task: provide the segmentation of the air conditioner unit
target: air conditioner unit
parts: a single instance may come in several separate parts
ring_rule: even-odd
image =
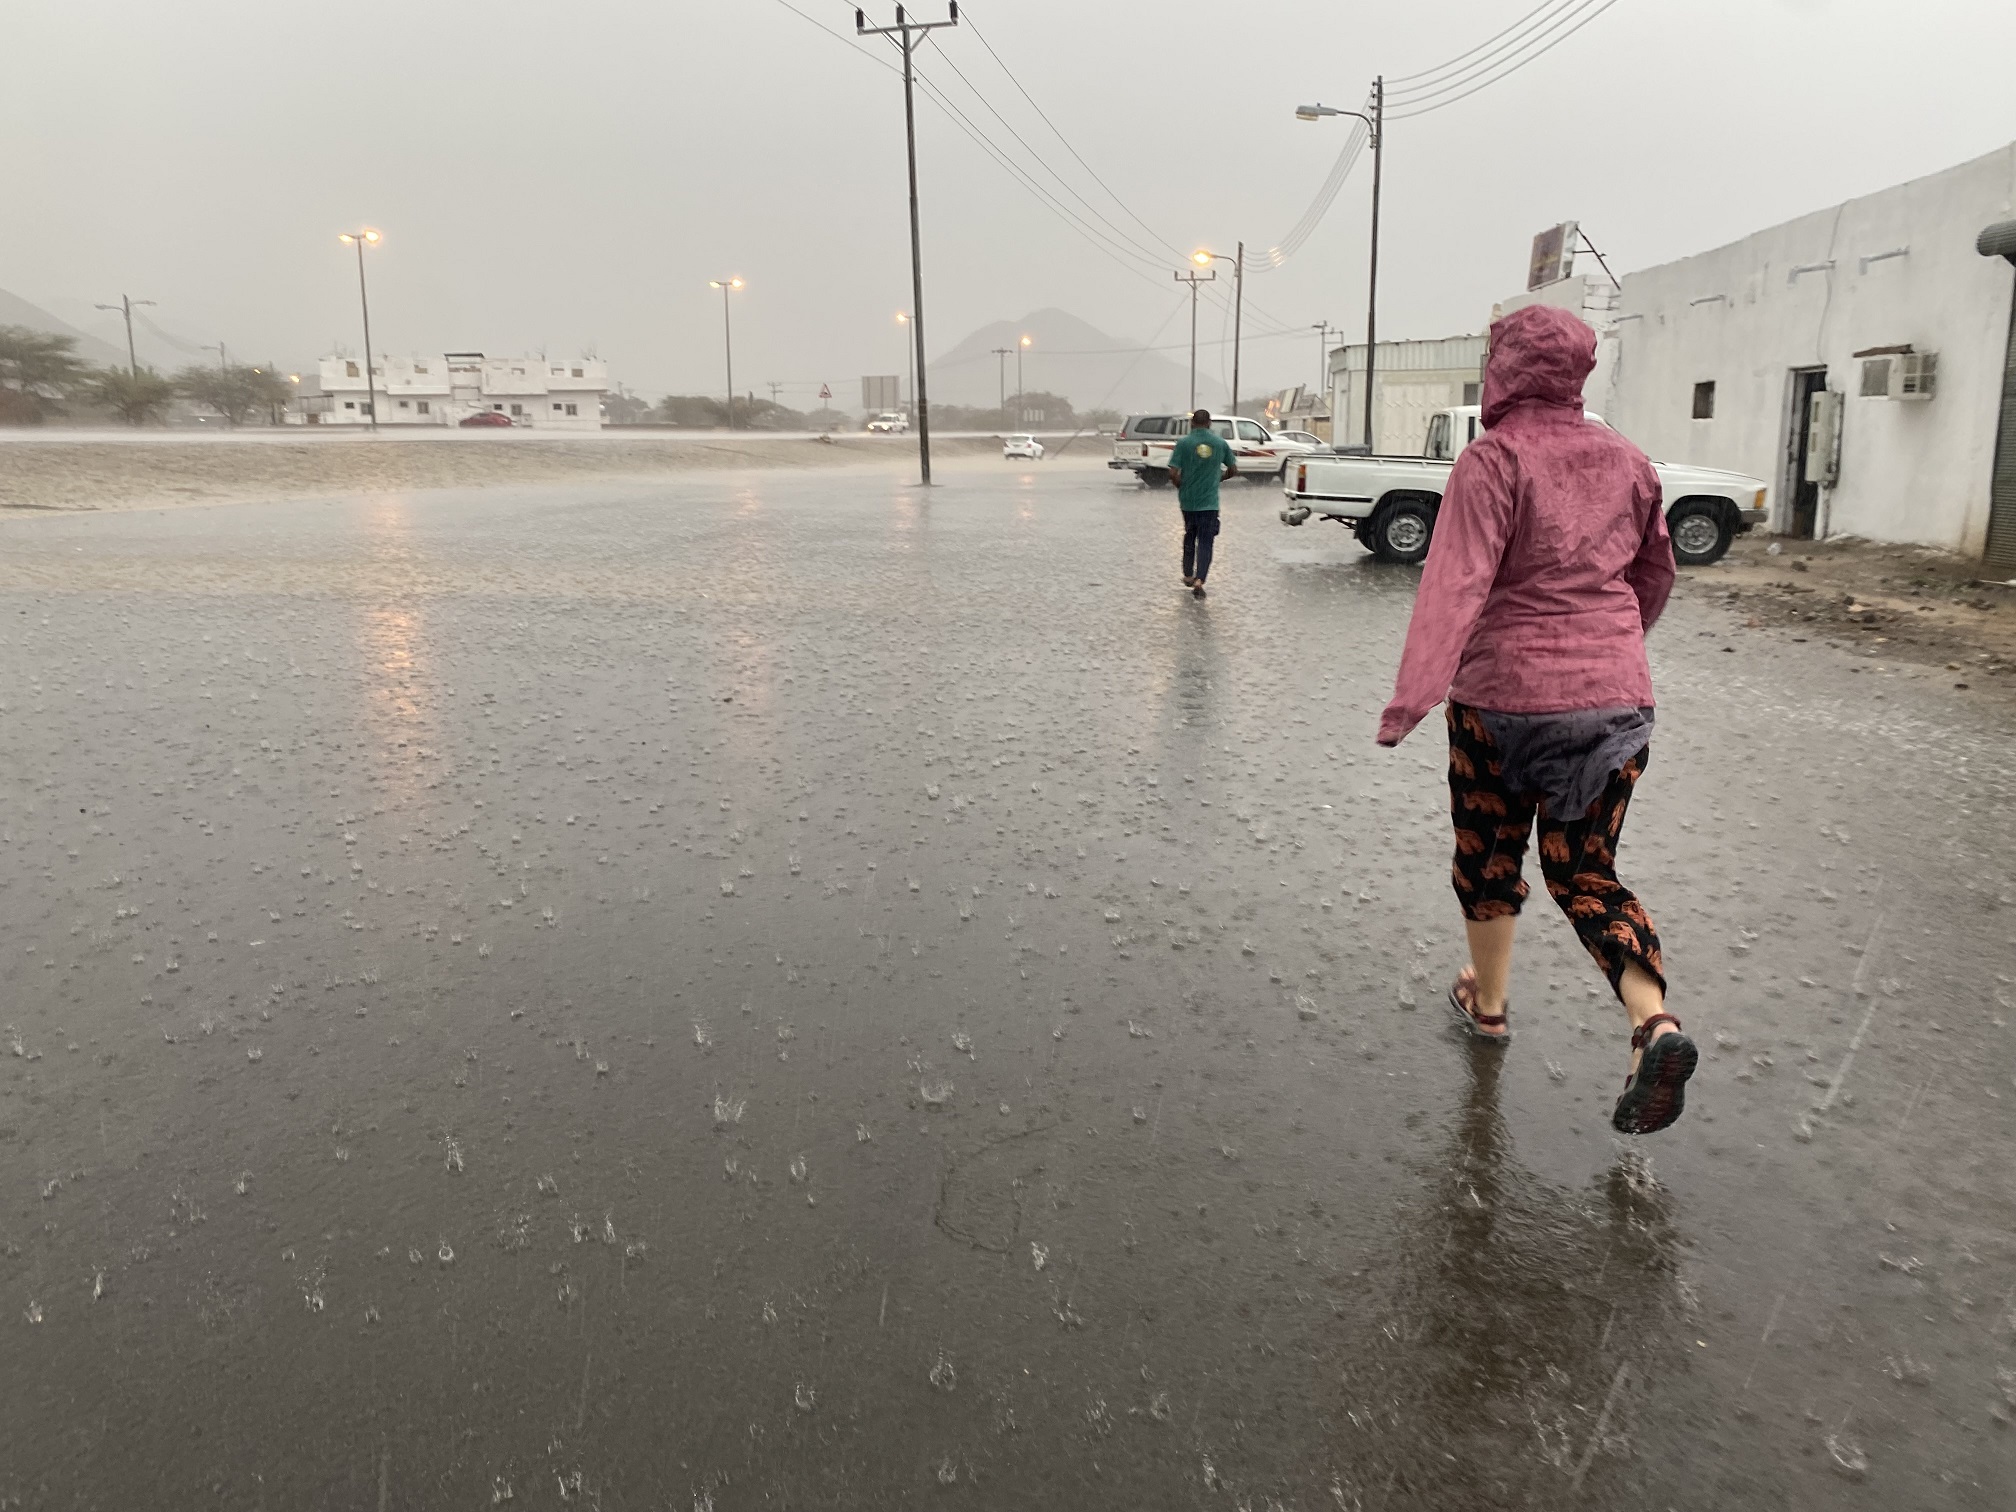
[[[1906,351],[1867,356],[1862,361],[1859,397],[1905,400],[1927,400],[1935,396],[1937,383],[1937,353]]]
[[[1892,397],[1903,400],[1928,400],[1935,397],[1937,384],[1937,354],[1933,352],[1913,352],[1898,357],[1893,376]]]

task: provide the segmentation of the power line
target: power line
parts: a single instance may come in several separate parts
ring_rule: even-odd
[[[1451,96],[1443,89],[1415,96],[1392,114],[1389,119],[1411,118],[1447,107],[1507,78],[1556,48],[1614,5],[1617,0],[1585,0],[1581,13],[1565,12],[1548,27],[1498,60],[1506,65],[1483,75]],[[1426,103],[1444,95],[1437,103]]]
[[[1395,95],[1413,92],[1408,86],[1428,87],[1422,81],[1436,80],[1458,65],[1492,48],[1502,40],[1520,31],[1544,12],[1561,9],[1580,2],[1580,0],[1546,0],[1505,28],[1467,51],[1429,69],[1389,80]]]

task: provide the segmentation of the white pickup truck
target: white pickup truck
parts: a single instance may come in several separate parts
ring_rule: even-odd
[[[1312,453],[1294,460],[1283,475],[1287,500],[1280,517],[1294,527],[1317,515],[1351,526],[1360,543],[1382,560],[1416,564],[1427,556],[1435,519],[1456,455],[1482,431],[1480,406],[1463,406],[1438,411],[1430,420],[1423,457]],[[1723,470],[1653,463],[1663,487],[1667,521],[1678,563],[1705,566],[1721,558],[1736,535],[1766,522],[1768,486],[1760,479]],[[1601,417],[1589,412],[1587,420],[1602,425]]]
[[[1191,429],[1189,414],[1173,415],[1139,415],[1130,417],[1117,435],[1108,468],[1133,472],[1145,486],[1160,487],[1168,485],[1167,469],[1176,442]],[[1256,421],[1240,417],[1214,417],[1211,428],[1229,443],[1241,476],[1256,482],[1285,478],[1288,462],[1313,450],[1310,444],[1275,435]]]

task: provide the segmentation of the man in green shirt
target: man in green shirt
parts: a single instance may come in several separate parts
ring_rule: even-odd
[[[1168,471],[1171,481],[1177,488],[1184,526],[1183,581],[1198,599],[1206,597],[1205,582],[1209,572],[1220,522],[1220,480],[1237,475],[1236,461],[1227,442],[1211,429],[1211,415],[1201,408],[1191,415],[1192,430],[1174,446]]]

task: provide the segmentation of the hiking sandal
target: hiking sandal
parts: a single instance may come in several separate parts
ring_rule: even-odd
[[[1677,1120],[1685,1108],[1685,1086],[1698,1064],[1698,1048],[1682,1031],[1678,1018],[1664,1012],[1653,1015],[1632,1031],[1632,1047],[1640,1052],[1639,1064],[1628,1080],[1613,1112],[1612,1127],[1621,1133],[1639,1135],[1662,1131]],[[1653,1033],[1660,1024],[1670,1024],[1675,1032],[1653,1039]]]
[[[1508,1041],[1511,1037],[1506,1014],[1486,1015],[1477,1011],[1477,980],[1474,966],[1466,966],[1458,975],[1448,994],[1448,1005],[1473,1039],[1498,1044]]]

